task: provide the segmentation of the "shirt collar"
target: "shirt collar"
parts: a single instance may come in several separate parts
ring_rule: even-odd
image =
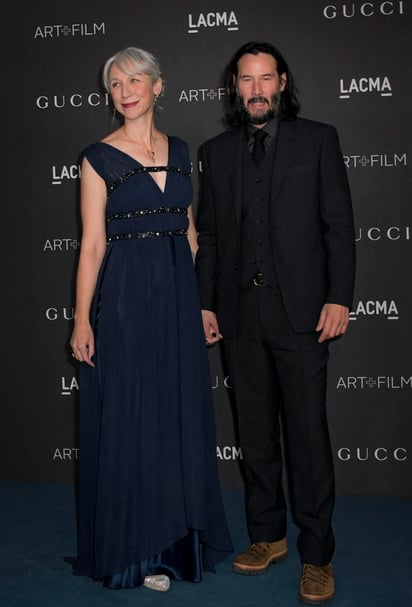
[[[269,121],[265,126],[260,129],[261,130],[265,131],[269,136],[271,138],[275,136],[278,128],[279,118],[275,117]],[[257,127],[250,123],[248,123],[247,126],[248,137],[254,136],[253,135],[257,129]]]

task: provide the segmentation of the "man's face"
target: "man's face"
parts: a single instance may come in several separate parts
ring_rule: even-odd
[[[255,55],[247,53],[242,56],[238,62],[238,74],[236,80],[236,87],[241,103],[248,115],[250,123],[258,125],[263,125],[276,115],[278,108],[278,103],[280,94],[284,89],[286,85],[286,73],[278,75],[276,59],[271,54],[265,53],[259,53]]]

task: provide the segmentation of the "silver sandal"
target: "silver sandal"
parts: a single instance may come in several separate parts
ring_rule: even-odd
[[[166,575],[161,574],[159,575],[153,575],[145,576],[144,581],[142,585],[152,590],[163,592],[169,591],[170,585],[170,578]]]

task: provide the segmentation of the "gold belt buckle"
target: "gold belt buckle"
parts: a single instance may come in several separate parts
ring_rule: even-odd
[[[254,286],[256,286],[260,287],[265,286],[266,282],[265,281],[264,274],[262,273],[258,273],[256,274],[255,274],[252,280]]]

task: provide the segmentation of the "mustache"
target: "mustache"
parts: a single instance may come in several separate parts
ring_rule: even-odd
[[[265,102],[269,104],[269,100],[266,98],[262,96],[255,96],[251,98],[250,98],[247,103],[248,105],[252,103],[265,103]]]

